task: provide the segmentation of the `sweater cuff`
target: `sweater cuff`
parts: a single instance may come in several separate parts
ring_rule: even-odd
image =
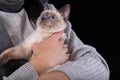
[[[37,80],[38,76],[37,72],[36,71],[33,66],[29,63],[27,63],[25,64],[17,70],[10,75],[11,76],[5,77],[4,75],[3,80]]]

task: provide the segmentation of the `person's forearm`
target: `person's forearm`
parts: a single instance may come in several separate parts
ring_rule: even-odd
[[[27,63],[25,64],[18,69],[10,75],[8,77],[4,76],[3,79],[4,80],[36,80],[38,77],[38,75],[36,71],[33,66],[29,63]]]
[[[55,71],[51,72],[41,75],[40,76],[38,79],[39,80],[69,80],[68,76],[64,73],[60,71]]]

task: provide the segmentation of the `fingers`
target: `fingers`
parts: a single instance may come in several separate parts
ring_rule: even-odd
[[[65,55],[68,51],[68,49],[67,45],[64,45],[63,48],[63,52]]]
[[[66,43],[64,46],[63,44],[63,48],[59,57],[61,61],[60,65],[64,64],[67,60],[68,61],[70,54],[67,54],[68,50],[68,47]]]
[[[64,63],[69,60],[70,54],[66,54],[65,57],[65,62]]]
[[[36,43],[35,43],[32,45],[32,49],[36,49],[36,48],[38,44]]]
[[[63,48],[67,48],[68,50],[68,46],[69,45],[65,44],[64,43]]]
[[[52,36],[49,37],[53,39],[53,41],[58,41],[61,37],[63,35],[64,31],[62,31],[54,33]]]
[[[34,55],[37,55],[39,48],[39,43],[34,43],[32,47],[32,48]]]
[[[61,59],[61,61],[60,65],[61,65],[68,61],[69,59],[70,54],[66,54],[62,55],[60,59]]]
[[[61,54],[66,54],[68,51],[68,45],[66,44],[65,43],[62,47]]]
[[[66,41],[62,38],[60,38],[59,41],[60,42],[57,44],[61,44],[63,47],[63,45],[65,42]]]

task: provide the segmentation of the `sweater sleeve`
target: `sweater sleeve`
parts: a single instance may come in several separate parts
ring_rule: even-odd
[[[17,70],[14,72],[9,76],[8,77],[4,76],[3,79],[4,80],[37,80],[38,76],[37,72],[36,71],[31,64],[27,63],[25,64]]]
[[[70,60],[63,65],[62,65],[59,67],[54,70],[56,70],[64,72],[69,78],[71,80],[109,80],[109,69],[107,64],[105,60],[96,50],[96,49],[91,46],[87,45],[86,45],[79,39],[75,33],[71,28],[71,24],[69,23],[68,22],[68,27],[66,31],[68,39],[67,38],[67,43],[69,47],[69,52],[67,53],[71,54],[70,59]]]

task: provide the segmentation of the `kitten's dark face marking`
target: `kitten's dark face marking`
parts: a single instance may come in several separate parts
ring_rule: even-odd
[[[53,27],[54,25],[58,25],[56,24],[60,22],[60,21],[57,15],[52,12],[45,12],[45,14],[44,12],[42,16],[41,14],[41,20],[40,24],[43,25],[45,25],[47,27]]]
[[[46,19],[51,20],[57,20],[57,16],[56,15],[52,13],[47,12],[45,13],[41,16],[41,20],[48,20]]]
[[[43,30],[41,31],[45,30],[43,31],[52,32],[57,32],[65,29],[66,25],[66,24],[63,19],[64,18],[60,15],[61,14],[56,11],[47,10],[43,12],[39,18],[38,23],[38,24],[40,28],[41,29]]]
[[[37,21],[37,26],[39,29],[40,30],[47,32],[57,32],[65,29],[67,25],[66,26],[65,20],[65,16],[62,15],[65,13],[65,9],[63,13],[62,9],[61,11],[53,10],[44,10],[41,14]],[[69,14],[65,15],[68,17]]]

